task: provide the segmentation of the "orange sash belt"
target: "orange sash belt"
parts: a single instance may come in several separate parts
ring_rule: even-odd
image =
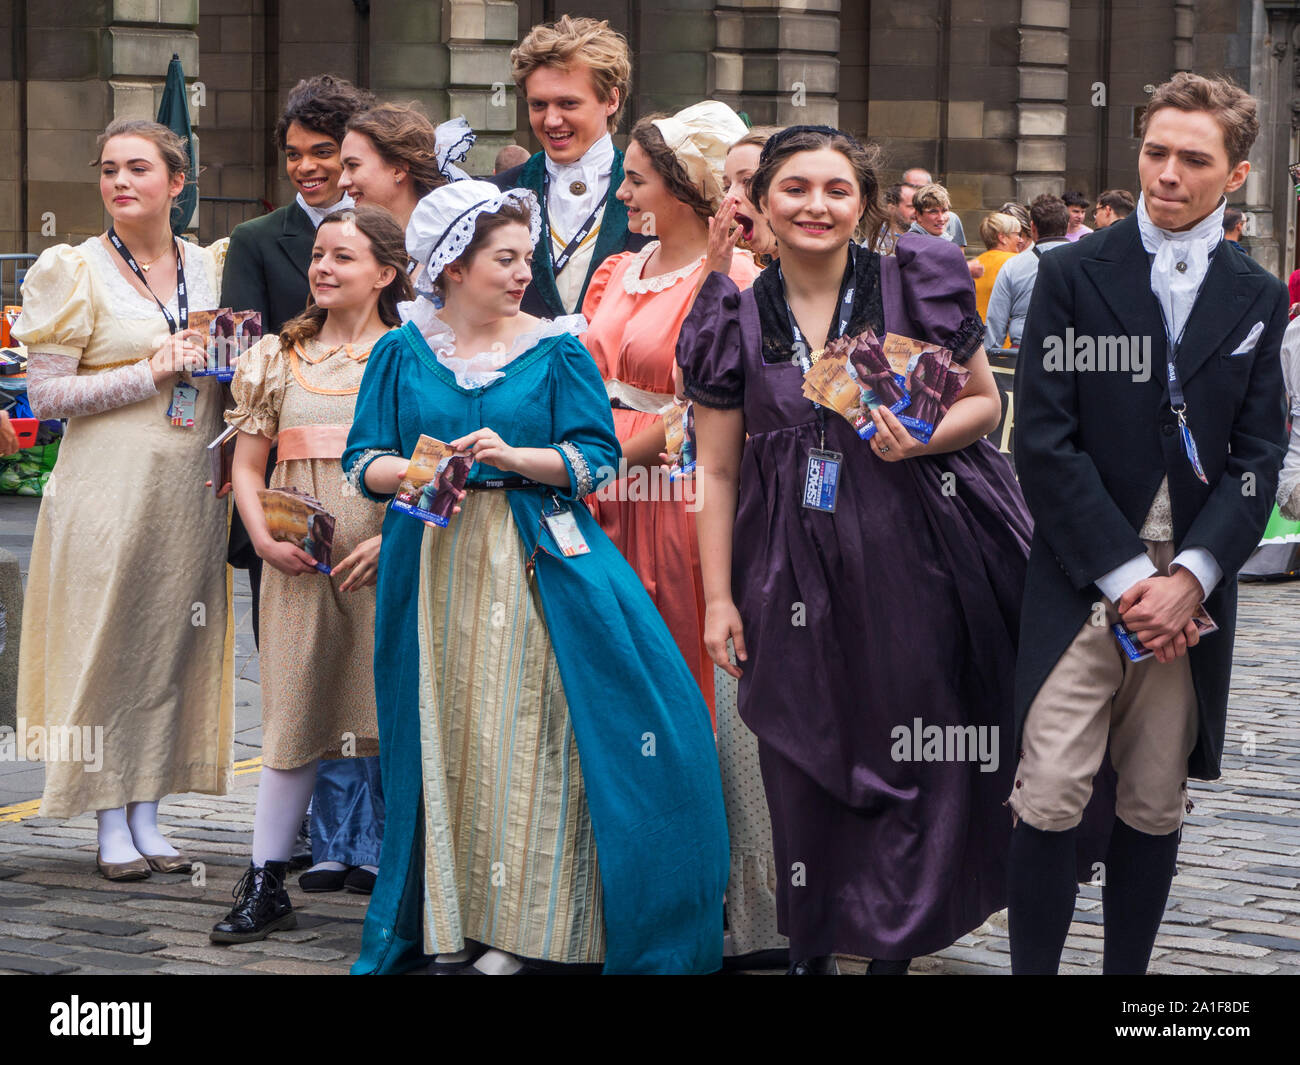
[[[279,432],[277,445],[278,449],[277,462],[311,459],[342,459],[351,427],[334,425],[288,427]]]

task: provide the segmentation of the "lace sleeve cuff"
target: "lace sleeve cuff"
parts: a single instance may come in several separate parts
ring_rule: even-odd
[[[34,414],[41,419],[67,418],[96,414],[139,402],[158,394],[148,359],[98,374],[77,375],[79,358],[41,349],[30,354],[28,369],[28,398]]]
[[[744,402],[743,390],[735,391],[705,386],[683,371],[683,391],[687,398],[704,406],[715,409],[734,409],[742,407]]]
[[[590,494],[596,486],[594,477],[586,457],[578,446],[568,441],[563,441],[552,445],[564,458],[570,470],[572,491],[569,498],[581,499]]]
[[[368,467],[375,459],[385,456],[397,456],[401,453],[395,449],[370,448],[362,451],[357,457],[346,473],[347,480],[356,491],[366,498],[376,502],[386,502],[392,498],[392,494],[378,494],[371,491],[365,484],[365,473]]]
[[[981,319],[976,315],[964,319],[950,338],[947,345],[952,352],[954,361],[961,364],[966,363],[985,340],[986,328]]]

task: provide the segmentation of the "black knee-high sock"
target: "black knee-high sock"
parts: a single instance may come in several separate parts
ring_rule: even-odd
[[[1142,833],[1116,818],[1105,862],[1103,897],[1104,940],[1103,973],[1119,975],[1140,975],[1145,973],[1159,928],[1175,871],[1179,832],[1158,836]]]
[[[1053,832],[1037,830],[1022,820],[1013,829],[1009,859],[1009,930],[1012,971],[1016,975],[1056,974],[1074,909],[1076,892],[1075,829]]]
[[[906,975],[912,959],[899,959],[895,960],[877,959],[870,959],[867,969],[867,975]]]

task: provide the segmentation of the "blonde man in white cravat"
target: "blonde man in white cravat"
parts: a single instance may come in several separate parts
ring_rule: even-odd
[[[614,147],[612,137],[630,90],[631,62],[626,40],[604,21],[564,16],[553,24],[535,26],[511,53],[512,73],[518,91],[527,102],[530,125],[543,150],[521,165],[490,178],[500,188],[528,187],[537,197],[543,212],[542,235],[534,252],[533,275],[520,309],[537,317],[552,318],[579,312],[591,275],[607,257],[628,250],[639,250],[650,239],[629,230],[628,214],[613,194],[623,180],[623,154]]]

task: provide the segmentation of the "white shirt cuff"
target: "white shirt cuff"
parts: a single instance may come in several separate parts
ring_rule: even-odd
[[[1136,583],[1149,577],[1157,575],[1158,571],[1147,555],[1144,553],[1136,556],[1100,577],[1094,582],[1103,595],[1113,603],[1117,604],[1124,593]]]
[[[1208,550],[1201,547],[1192,547],[1179,552],[1171,562],[1171,571],[1173,566],[1182,566],[1195,576],[1202,587],[1204,597],[1208,597],[1222,578],[1222,570]]]

